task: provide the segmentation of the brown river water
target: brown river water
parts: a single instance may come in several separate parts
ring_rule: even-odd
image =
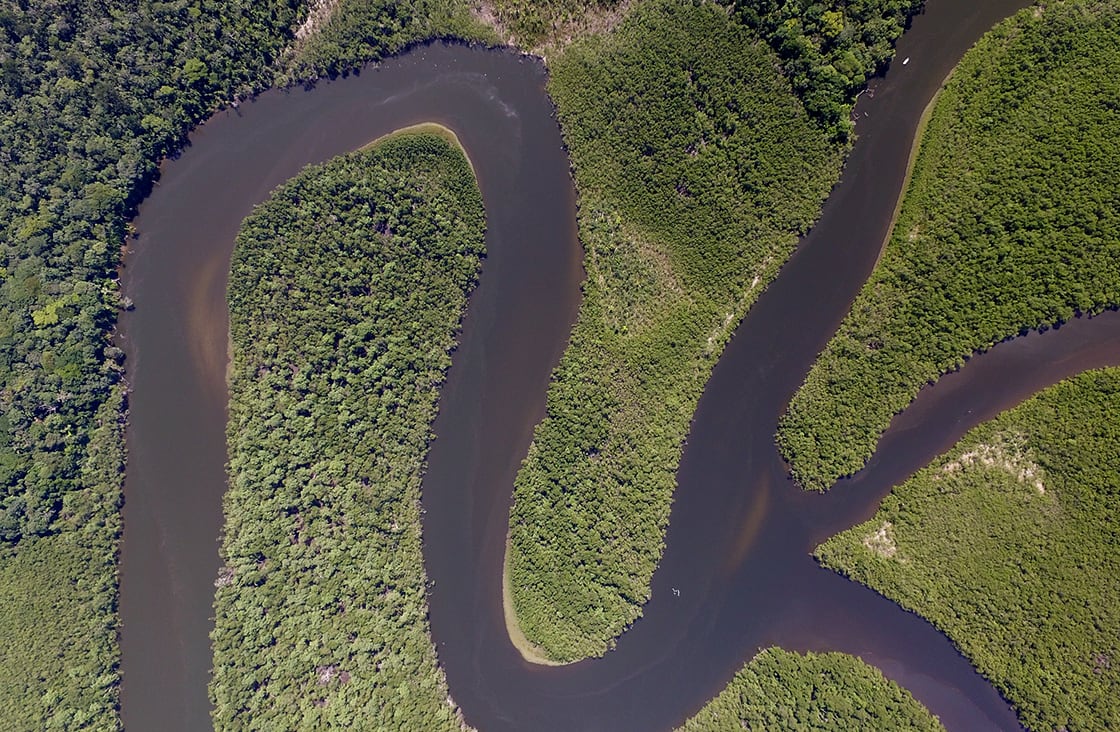
[[[560,668],[526,663],[508,641],[501,607],[501,568],[513,478],[543,411],[548,375],[561,354],[578,307],[581,254],[575,232],[575,197],[540,63],[512,53],[443,45],[422,47],[354,76],[305,90],[267,93],[200,126],[181,156],[164,164],[161,180],[135,220],[140,235],[125,259],[124,288],[137,307],[120,321],[132,391],[121,586],[122,714],[128,732],[209,730],[210,629],[225,470],[227,318],[225,291],[232,242],[242,218],[274,188],[309,163],[323,161],[405,125],[434,120],[455,130],[472,157],[487,208],[488,254],[441,399],[424,491],[425,562],[429,576],[432,632],[453,694],[471,724],[482,730],[657,730],[677,725],[719,691],[747,658],[766,646],[856,653],[911,690],[952,730],[1017,729],[1012,710],[934,627],[876,594],[815,565],[808,553],[824,538],[870,516],[888,489],[953,443],[964,431],[1056,380],[1091,367],[1120,363],[1120,315],[1112,313],[1002,344],[927,390],[893,425],[867,470],[823,496],[805,494],[789,481],[772,441],[777,418],[870,272],[889,223],[920,112],[968,46],[1025,0],[932,0],[897,47],[900,60],[857,105],[859,139],[818,224],[740,326],[705,389],[688,438],[664,553],[644,615],[606,657]]]

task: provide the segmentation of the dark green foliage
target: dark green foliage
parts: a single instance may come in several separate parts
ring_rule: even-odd
[[[115,729],[117,669],[116,630],[116,548],[123,451],[118,419],[123,411],[122,353],[108,342],[118,303],[116,272],[128,216],[153,180],[159,158],[179,146],[187,129],[238,91],[264,84],[272,73],[268,65],[288,38],[288,26],[295,16],[296,0],[90,1],[33,2],[0,0],[0,267],[0,554],[6,646],[0,658],[0,723],[11,729]]]
[[[0,228],[0,367],[2,424],[0,450],[0,540],[53,533],[66,492],[73,489],[87,452],[94,415],[120,378],[116,352],[109,349],[106,334],[114,324],[117,293],[115,275],[128,212],[145,193],[160,157],[179,145],[186,130],[235,91],[264,82],[269,62],[283,44],[296,2],[86,2],[16,3],[9,0],[0,4],[0,140]]]
[[[121,526],[118,512],[122,479],[123,447],[120,397],[118,391],[100,409],[80,474],[73,487],[64,495],[56,533],[42,537],[28,537],[15,546],[0,546],[0,730],[90,730],[108,732],[120,729],[117,713],[118,683],[116,540]]]
[[[440,38],[497,42],[493,31],[474,18],[463,0],[336,0],[325,18],[312,17],[314,29],[307,38],[296,44],[295,54],[285,75],[288,80],[310,79],[320,76],[334,76],[360,66],[363,62],[379,60],[418,41]]]
[[[546,416],[516,482],[511,524],[510,572],[515,609],[526,636],[558,660],[600,654],[639,613],[661,550],[682,442],[703,386],[732,330],[815,217],[840,168],[841,148],[814,126],[780,74],[768,48],[714,4],[659,2],[641,6],[610,36],[585,38],[552,62],[550,84],[570,151],[580,192],[579,222],[587,272],[581,313],[569,347],[552,379]]]
[[[229,438],[231,485],[225,501],[226,525],[216,603],[215,674],[211,688],[217,730],[358,729],[416,731],[459,729],[428,633],[424,573],[421,555],[419,489],[436,401],[467,294],[476,280],[483,248],[484,208],[468,162],[452,143],[431,135],[403,134],[303,173],[279,189],[245,221],[235,249],[229,292],[232,350]]]
[[[829,540],[817,550],[818,559],[923,615],[944,631],[1018,709],[1022,723],[1034,730],[1095,730],[1120,728],[1120,531],[1116,519],[1120,506],[1120,368],[1087,373],[1044,391],[1029,401],[968,433],[954,448],[891,493],[873,519]]]
[[[924,384],[959,366],[971,354],[1017,334],[1120,304],[1120,190],[1115,175],[1120,168],[1120,85],[1120,8],[1112,2],[1055,2],[1041,12],[1025,11],[988,34],[964,59],[935,106],[896,227],[882,259],[839,330],[793,400],[779,428],[779,442],[796,478],[807,488],[821,489],[862,467],[893,415],[904,409]]]
[[[783,69],[811,116],[844,140],[854,128],[849,116],[855,96],[871,76],[884,68],[893,54],[894,41],[901,35],[911,16],[921,8],[924,0],[827,0],[823,2],[806,2],[802,0],[723,0],[746,25],[758,30],[780,57]]]
[[[924,730],[931,731],[944,729],[937,720],[903,688],[885,678],[878,670],[849,655],[834,653],[800,655],[772,647],[761,652],[740,671],[725,690],[685,723],[677,732],[768,732],[774,730]]]
[[[84,612],[105,614],[82,619],[100,628],[115,627],[115,603],[104,600],[114,579],[115,530],[92,539],[58,536],[83,524],[116,527],[124,445],[95,444],[99,429],[118,420],[105,407],[122,410],[121,352],[106,339],[115,324],[119,296],[116,275],[128,217],[150,187],[160,159],[180,147],[188,129],[235,96],[267,86],[276,74],[275,61],[291,41],[291,27],[304,3],[298,0],[50,1],[0,0],[0,313],[0,571],[14,594],[4,604],[13,634],[26,631],[49,662],[77,669],[96,656],[105,662],[98,675],[43,672],[35,654],[5,653],[0,659],[1,688],[20,701],[4,704],[28,716],[0,715],[20,729],[46,729],[47,721],[32,721],[40,709],[62,728],[78,726],[105,729],[115,726],[105,710],[115,707],[116,655],[91,638],[71,643],[82,624],[44,623],[28,590],[37,582],[66,584],[84,562],[88,570],[72,585],[60,618]],[[363,60],[399,47],[402,35],[396,32],[391,43],[365,37],[367,45],[346,58]],[[86,478],[95,467],[105,482],[97,486]],[[376,29],[390,25],[366,16],[362,22]],[[22,547],[20,539],[51,537]],[[49,555],[58,575],[43,569]],[[323,64],[304,67],[316,72],[334,67]],[[387,13],[393,3],[377,6]]]

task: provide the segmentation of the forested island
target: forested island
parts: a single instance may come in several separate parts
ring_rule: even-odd
[[[579,227],[587,274],[578,324],[548,393],[548,409],[516,484],[508,553],[511,598],[528,655],[561,662],[603,654],[640,614],[660,555],[683,442],[697,399],[730,334],[818,216],[852,141],[851,105],[920,4],[912,0],[819,3],[566,0],[546,4],[517,0],[88,2],[8,4],[0,10],[0,148],[4,253],[0,271],[0,606],[0,720],[15,729],[119,729],[118,555],[127,401],[123,353],[112,338],[122,300],[117,270],[133,213],[188,132],[215,110],[273,85],[312,84],[435,38],[512,44],[544,54],[580,198]],[[310,170],[281,188],[245,222],[231,278],[230,489],[216,604],[212,697],[216,729],[316,728],[459,729],[465,725],[445,685],[428,632],[418,497],[431,421],[463,306],[479,272],[484,215],[469,163],[447,134],[405,134]],[[783,421],[778,437],[799,481],[818,490],[862,466],[889,420],[923,384],[1003,338],[1117,305],[1115,91],[1118,11],[1104,0],[1063,0],[999,26],[965,60],[937,104],[884,260]],[[1029,727],[1117,725],[1114,531],[1117,373],[1106,370],[1061,385],[976,432],[887,500],[880,515],[819,548],[820,559],[935,621],[1017,706]],[[800,725],[938,728],[917,701],[856,658],[763,650],[684,730]],[[952,530],[978,536],[970,554],[954,554]],[[991,607],[1015,621],[993,632]]]

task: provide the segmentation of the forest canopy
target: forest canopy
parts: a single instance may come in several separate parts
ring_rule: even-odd
[[[766,732],[773,730],[833,731],[838,730],[910,730],[932,732],[943,729],[938,720],[904,689],[858,658],[840,653],[793,653],[777,648],[770,648],[761,652],[738,672],[727,688],[684,724],[676,732]]]

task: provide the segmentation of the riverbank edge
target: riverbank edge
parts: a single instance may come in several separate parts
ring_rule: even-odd
[[[472,174],[477,182],[478,175],[471,157],[454,130],[440,123],[428,121],[402,127],[374,139],[348,154],[369,150],[391,140],[406,136],[417,135],[415,136],[430,135],[438,137],[448,142],[462,154],[470,168]]]
[[[946,87],[952,79],[959,66],[959,62],[943,79],[920,115],[908,156],[906,168],[889,224],[882,240],[872,271],[878,266],[890,242],[910,186],[919,152],[936,105]]]
[[[512,590],[509,569],[510,539],[507,531],[502,568],[502,597],[503,615],[508,637],[512,645],[526,662],[541,666],[564,666],[574,662],[562,662],[554,660],[540,647],[530,641],[521,629],[512,600]],[[389,140],[404,136],[430,134],[446,140],[458,149],[466,160],[477,181],[477,174],[469,154],[454,131],[442,124],[433,122],[424,122],[400,128],[377,138],[358,149],[368,150]],[[425,567],[424,574],[426,582],[427,572]],[[433,638],[433,647],[438,649]],[[440,672],[444,671],[441,663]]]

